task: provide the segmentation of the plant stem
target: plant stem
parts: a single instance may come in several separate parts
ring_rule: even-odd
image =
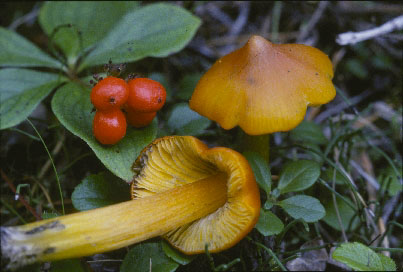
[[[267,251],[273,258],[280,267],[282,270],[283,271],[287,271],[287,270],[275,254],[271,249],[258,242],[256,242],[254,241],[255,244],[261,247]]]
[[[301,222],[302,222],[302,219],[295,219],[288,224],[286,226],[281,233],[277,236],[276,241],[276,245],[279,245],[282,240],[284,236],[292,226],[294,226],[296,223]]]
[[[269,165],[269,148],[270,150],[269,134],[253,136],[247,134],[243,132],[242,143],[242,147],[243,151],[249,151],[258,153]]]
[[[54,170],[56,178],[61,199],[62,209],[62,214],[64,215],[65,213],[63,196],[60,182],[58,174],[52,157],[48,149],[39,132],[31,121],[28,118],[26,119],[33,128],[37,134],[41,141],[48,155]]]

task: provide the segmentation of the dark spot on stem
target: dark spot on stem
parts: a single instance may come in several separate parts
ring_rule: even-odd
[[[42,225],[38,227],[37,227],[25,232],[26,235],[33,235],[44,231],[48,229],[63,229],[66,227],[63,225],[59,223],[61,222],[57,221],[53,221]]]
[[[43,254],[49,254],[55,252],[56,249],[53,247],[48,247],[50,248],[46,248],[43,252]]]

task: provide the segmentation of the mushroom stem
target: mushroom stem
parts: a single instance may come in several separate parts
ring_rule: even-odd
[[[242,147],[244,152],[245,151],[250,151],[255,152],[262,156],[263,159],[268,163],[269,163],[269,154],[270,144],[269,139],[270,141],[270,136],[269,134],[259,135],[249,135],[243,132]]]
[[[227,202],[227,174],[220,173],[204,179],[144,198],[129,201],[105,207],[15,227],[1,227],[1,246],[2,256],[10,259],[9,269],[38,261],[48,261],[92,255],[124,247],[154,237],[162,235],[171,230],[205,216],[215,211]]]

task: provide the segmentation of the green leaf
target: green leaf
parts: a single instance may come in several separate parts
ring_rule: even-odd
[[[142,243],[135,246],[131,249],[125,257],[121,266],[120,272],[142,272],[146,271],[161,272],[175,271],[180,265],[166,256],[162,248],[160,243],[149,243]]]
[[[172,101],[172,91],[170,86],[169,81],[166,75],[166,74],[161,73],[157,72],[154,72],[150,74],[149,73],[148,78],[149,78],[159,82],[159,83],[163,85],[166,90],[166,104],[168,101]]]
[[[157,131],[157,121],[155,120],[147,127],[140,129],[136,129],[128,126],[125,137],[117,144],[110,146],[106,146],[99,143],[93,135],[92,128],[92,124],[95,113],[91,111],[93,107],[90,101],[90,89],[86,87],[73,83],[69,83],[58,90],[55,94],[52,100],[52,109],[59,121],[71,132],[85,141],[90,147],[96,155],[109,170],[117,176],[128,182],[132,180],[134,174],[131,169],[132,164],[138,156],[141,150],[154,139]]]
[[[151,4],[126,14],[87,57],[80,68],[80,70],[84,67],[106,63],[111,59],[114,63],[125,62],[131,62],[148,56],[157,57],[164,57],[168,55],[179,51],[188,43],[195,33],[200,24],[200,19],[194,16],[183,8],[171,4],[161,3],[156,4]]]
[[[380,253],[377,253],[378,257],[379,257],[382,264],[384,268],[384,271],[396,271],[396,266],[395,262],[391,258],[384,255]]]
[[[17,125],[28,117],[40,102],[58,85],[62,83],[65,80],[56,74],[35,71],[24,69],[9,68],[0,70],[0,121],[0,129],[8,128]]]
[[[133,10],[139,6],[138,2],[105,1],[101,2],[83,1],[76,2],[74,1],[60,1],[52,2],[53,1],[44,3],[39,14],[39,23],[49,37],[58,26],[60,28],[54,33],[53,42],[59,46],[68,58],[74,58],[79,55],[81,51],[93,45],[102,39],[105,35],[121,18],[125,14]],[[65,27],[70,24],[70,27]]]
[[[308,156],[309,154],[309,159],[317,162],[322,165],[323,164],[325,160],[324,161],[323,155],[320,154],[324,151],[322,151],[320,146],[317,144],[309,142],[305,142],[300,144],[305,148],[306,148],[305,152]]]
[[[395,271],[396,267],[393,261],[389,258],[385,256],[381,257],[379,256],[382,254],[378,254],[368,247],[358,242],[352,243],[344,243],[334,251],[332,255],[333,259],[334,259],[347,265],[353,269],[359,271]]]
[[[388,70],[394,65],[393,62],[392,58],[385,54],[379,54],[381,55],[376,54],[371,58],[371,62],[373,66],[379,69],[384,70]]]
[[[363,62],[358,59],[350,59],[346,61],[346,70],[355,76],[360,79],[364,79],[368,77],[368,71],[366,67],[364,66]]]
[[[263,207],[265,210],[269,210],[274,206],[275,202],[270,199],[267,199],[263,206]]]
[[[303,195],[297,195],[281,201],[278,203],[289,215],[295,219],[302,219],[308,222],[315,222],[324,217],[325,215],[325,210],[321,203],[320,203],[318,199],[309,196]]]
[[[356,215],[354,218],[355,211],[347,204],[341,199],[336,197],[336,201],[340,215],[342,220],[343,227],[346,231],[350,225],[350,221],[353,220],[351,223],[351,230],[355,230],[359,223],[359,219]],[[337,230],[341,231],[341,229],[337,217],[335,209],[332,198],[330,194],[326,194],[328,196],[324,202],[324,206],[326,211],[326,215],[321,219],[324,221],[331,227]]]
[[[349,184],[349,183],[348,179],[344,177],[341,173],[333,168],[327,168],[326,170],[322,172],[323,179],[331,184],[333,181],[333,175],[335,179],[335,183],[338,185],[344,185]]]
[[[326,144],[327,140],[322,131],[321,127],[317,124],[311,121],[306,121],[304,120],[295,128],[290,132],[290,136],[293,141],[300,142],[304,143],[305,142],[317,144]]]
[[[72,272],[70,271],[79,272],[84,272],[89,270],[85,269],[81,263],[80,259],[68,259],[66,260],[55,261],[51,263],[51,267],[50,272]]]
[[[22,267],[15,271],[20,272],[43,272],[43,264],[39,263],[36,263],[32,264],[25,266]]]
[[[72,194],[71,199],[74,207],[78,210],[83,211],[102,207],[130,200],[130,189],[127,183],[126,183],[109,173],[100,173],[96,175],[91,175],[87,177],[77,186],[75,188]]]
[[[260,214],[258,222],[255,227],[262,235],[267,236],[279,234],[283,229],[284,227],[283,223],[276,215],[269,211],[265,210],[261,208],[260,210]]]
[[[43,67],[60,68],[62,64],[48,55],[43,52],[37,47],[28,40],[21,36],[15,32],[2,27],[0,27],[0,66],[34,67]]]
[[[255,152],[247,151],[242,154],[245,156],[249,163],[252,169],[255,176],[256,181],[263,190],[268,194],[271,192],[271,182],[272,184],[271,173],[269,167],[267,163],[262,157],[261,155]]]
[[[380,174],[378,177],[378,179],[381,185],[382,189],[387,191],[389,195],[390,196],[394,196],[398,194],[398,193],[402,191],[403,184],[401,184],[402,180],[402,178],[398,178],[395,172],[391,166],[389,166],[386,168],[381,169]],[[400,177],[402,177],[402,168],[400,168]]]
[[[177,93],[176,91],[176,96],[181,99],[185,100],[189,100],[190,99],[195,88],[202,75],[203,74],[197,73],[193,73],[195,74],[187,74],[183,77],[179,83],[179,89]]]
[[[176,249],[172,247],[169,243],[164,240],[162,240],[161,245],[162,243],[162,248],[167,256],[174,260],[176,262],[182,265],[185,265],[189,263],[197,257],[194,255],[186,255],[180,252]]]
[[[304,190],[312,186],[320,176],[320,166],[317,162],[306,160],[299,160],[286,164],[283,168],[280,174],[279,183],[278,187],[281,193],[294,192]]]
[[[194,136],[199,135],[204,133],[206,128],[211,124],[210,120],[200,115],[196,112],[190,109],[187,103],[177,103],[171,112],[167,124],[172,134],[181,135],[190,135]]]

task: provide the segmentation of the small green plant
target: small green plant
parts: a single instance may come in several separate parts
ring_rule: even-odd
[[[116,175],[129,182],[133,176],[129,168],[141,149],[157,136],[156,121],[146,128],[141,130],[129,128],[123,140],[111,148],[104,148],[92,135],[92,121],[94,117],[90,100],[90,82],[94,68],[108,64],[110,59],[115,63],[124,63],[136,61],[149,56],[156,57],[165,57],[182,49],[192,38],[200,24],[200,20],[185,10],[174,5],[162,3],[142,6],[137,2],[127,3],[60,3],[44,3],[40,11],[39,22],[49,39],[49,55],[18,34],[5,28],[0,28],[1,47],[0,64],[3,68],[0,72],[2,98],[0,111],[1,119],[0,129],[6,129],[17,125],[26,119],[43,99],[56,89],[51,102],[53,112],[62,125],[75,135],[86,141],[105,166]],[[34,68],[47,68],[45,73]],[[70,12],[66,15],[67,8]]]

